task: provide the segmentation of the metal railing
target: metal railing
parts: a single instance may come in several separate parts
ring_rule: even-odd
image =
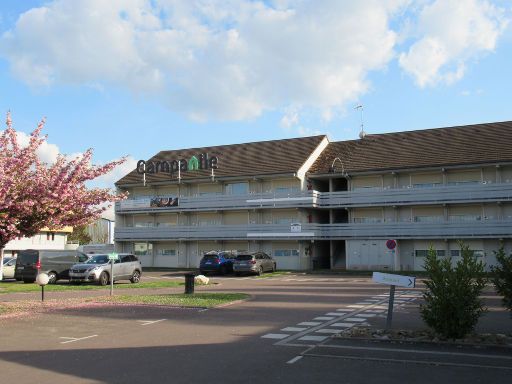
[[[451,222],[447,221],[438,223],[405,222],[328,224],[301,224],[300,230],[294,229],[290,225],[268,224],[243,225],[188,226],[140,228],[128,227],[115,227],[115,240],[120,241],[209,240],[245,240],[249,239],[262,240],[277,239],[281,240],[292,239],[320,240],[343,239],[386,239],[393,238],[397,239],[420,238],[466,238],[470,237],[487,238],[512,238],[512,220],[489,220],[474,222]]]
[[[338,208],[417,205],[481,203],[499,201],[503,202],[512,201],[512,183],[493,183],[491,184],[476,184],[453,186],[437,186],[433,188],[410,188],[366,190],[335,192],[302,191],[295,193],[257,193],[245,195],[225,195],[186,197],[179,197],[179,202],[177,206],[167,207],[150,207],[150,197],[138,197],[127,201],[137,201],[138,206],[128,208],[124,202],[116,202],[116,213],[121,214],[157,212],[179,212],[252,209],[277,208]],[[162,197],[176,197],[174,196],[158,196]],[[145,207],[142,203],[148,203]]]

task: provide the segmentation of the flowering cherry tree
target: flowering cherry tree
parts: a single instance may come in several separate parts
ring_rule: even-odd
[[[124,162],[125,158],[100,166],[91,165],[92,149],[89,149],[82,155],[72,160],[68,160],[60,154],[54,164],[43,163],[35,152],[46,140],[46,136],[40,136],[45,123],[44,118],[31,134],[28,145],[20,147],[16,132],[13,128],[9,112],[6,122],[7,129],[0,135],[0,280],[3,276],[3,266],[4,248],[8,242],[18,237],[30,237],[38,233],[42,228],[57,229],[67,226],[78,226],[90,223],[99,217],[108,208],[108,204],[125,198],[124,194],[115,194],[109,189],[88,189],[85,183],[111,171],[118,165]]]

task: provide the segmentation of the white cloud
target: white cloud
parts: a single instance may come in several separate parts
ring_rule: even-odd
[[[130,172],[135,169],[137,161],[132,157],[128,156],[125,162],[119,165],[110,172],[88,183],[88,186],[104,188],[114,188],[114,183]],[[57,160],[57,156],[61,153],[58,146],[44,141],[37,150],[36,152],[40,160],[48,164],[52,164]],[[18,144],[22,147],[26,147],[29,143],[30,135],[24,132],[17,131]],[[71,154],[63,154],[67,161],[69,161],[82,156],[84,153],[75,153]],[[4,132],[0,131],[0,135]]]
[[[130,172],[134,170],[136,167],[137,160],[130,156],[128,156],[125,162],[121,164],[116,167],[110,172],[95,179],[92,184],[96,187],[107,188],[114,188],[114,183],[119,180]]]
[[[37,154],[40,160],[46,163],[50,164],[55,162],[59,153],[60,153],[58,146],[54,144],[51,144],[45,141],[41,145],[37,150]],[[16,131],[18,143],[21,147],[26,147],[29,143],[30,139],[30,135],[20,131]],[[3,131],[0,131],[0,135],[3,134]]]
[[[421,38],[412,44],[408,52],[400,54],[399,60],[400,66],[414,78],[418,86],[423,87],[440,84],[450,84],[459,80],[464,76],[466,68],[468,62],[479,57],[483,54],[494,51],[499,37],[504,31],[508,23],[504,10],[499,8],[484,0],[437,0],[428,4],[420,11],[417,31]]]
[[[384,68],[393,58],[397,34],[389,27],[390,19],[408,0],[327,1],[319,2],[307,0],[264,2],[245,0],[218,1],[140,0],[54,0],[41,7],[32,9],[20,16],[14,28],[4,33],[0,41],[1,53],[9,60],[13,74],[32,86],[50,86],[55,83],[125,87],[134,93],[144,93],[163,101],[171,108],[196,120],[240,120],[254,118],[269,110],[282,110],[299,105],[326,118],[334,115],[348,103],[352,103],[369,89],[368,72]],[[300,110],[296,117],[284,117],[283,125],[298,123]]]

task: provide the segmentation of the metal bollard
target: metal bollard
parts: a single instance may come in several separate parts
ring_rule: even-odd
[[[195,274],[193,273],[189,273],[185,274],[185,294],[193,294],[194,292],[194,282]]]

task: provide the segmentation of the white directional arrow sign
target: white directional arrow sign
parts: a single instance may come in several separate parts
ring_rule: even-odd
[[[373,281],[377,283],[397,286],[411,288],[415,288],[415,277],[406,276],[376,272],[373,272]]]

